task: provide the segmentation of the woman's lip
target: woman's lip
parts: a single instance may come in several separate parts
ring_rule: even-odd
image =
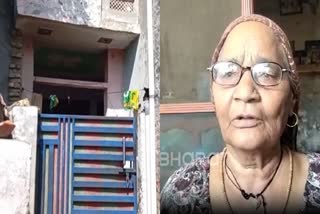
[[[256,118],[244,118],[242,119],[235,119],[232,121],[232,125],[237,128],[253,128],[257,126],[261,123],[261,120],[260,120]]]

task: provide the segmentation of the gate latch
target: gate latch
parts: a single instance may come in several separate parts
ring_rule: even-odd
[[[132,182],[131,179],[131,174],[128,172],[126,172],[126,182],[127,186],[125,187],[129,188],[130,187]]]

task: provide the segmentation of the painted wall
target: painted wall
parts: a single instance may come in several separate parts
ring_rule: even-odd
[[[212,53],[224,29],[229,22],[241,14],[241,1],[227,0],[202,0],[201,2],[192,0],[162,0],[160,5],[161,9],[160,27],[161,31],[160,35],[161,73],[161,103],[188,102],[196,102],[209,101],[209,75],[206,69],[209,65]]]
[[[11,38],[11,33],[13,25],[13,1],[5,0],[7,1],[0,1],[0,93],[4,95],[3,96],[6,101],[8,100],[8,81],[9,69],[11,50],[11,44],[10,46]]]
[[[124,75],[123,86],[125,90],[139,89],[143,89],[144,87],[148,87],[147,56],[147,35],[146,29],[141,28],[142,31],[138,38],[131,43],[126,50],[125,54]],[[142,22],[141,26],[145,25]]]
[[[124,61],[125,51],[118,49],[109,49],[107,53],[107,61],[108,61],[105,72],[107,73],[105,79],[108,83],[108,89],[105,93],[105,97],[104,100],[105,102],[106,116],[117,116],[115,117],[124,116],[133,116],[131,111],[123,109],[122,98],[123,90],[124,92],[123,85]]]

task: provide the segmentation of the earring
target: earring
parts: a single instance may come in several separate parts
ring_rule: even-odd
[[[294,124],[292,125],[287,124],[288,127],[292,128],[298,125],[299,120],[298,115],[294,112],[292,112],[295,117],[296,120]]]

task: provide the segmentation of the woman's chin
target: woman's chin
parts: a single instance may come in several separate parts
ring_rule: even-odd
[[[265,147],[266,139],[263,139],[261,135],[258,136],[246,134],[240,134],[242,135],[238,135],[234,136],[230,139],[228,141],[231,146],[238,149],[251,151],[254,150],[261,149]]]

